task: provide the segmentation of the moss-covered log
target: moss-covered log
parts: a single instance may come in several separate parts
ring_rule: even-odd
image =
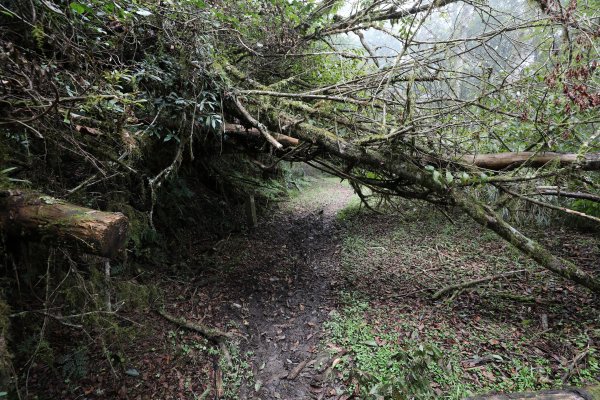
[[[128,219],[120,212],[104,212],[71,204],[61,200],[32,191],[18,190],[2,190],[0,194],[0,226],[5,234],[10,236],[58,244],[76,245],[84,251],[101,256],[108,257],[115,257],[123,247],[126,241],[128,228]]]
[[[533,259],[540,265],[556,274],[588,288],[597,293],[600,293],[600,279],[579,268],[574,264],[567,260],[556,256],[543,246],[524,235],[507,222],[490,207],[483,204],[471,196],[465,193],[454,192],[452,196],[457,205],[461,207],[472,219],[491,230]]]

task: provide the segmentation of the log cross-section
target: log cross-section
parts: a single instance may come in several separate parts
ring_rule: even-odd
[[[58,199],[35,192],[23,190],[0,190],[0,226],[6,235],[28,239],[33,239],[55,244],[76,245],[85,252],[105,257],[115,257],[123,247],[126,241],[128,229],[128,218],[120,212],[105,212],[74,205]]]

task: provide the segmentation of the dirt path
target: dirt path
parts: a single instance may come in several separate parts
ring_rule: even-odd
[[[600,379],[596,353],[599,341],[598,298],[554,279],[496,237],[468,220],[456,218],[454,223],[426,208],[411,208],[402,216],[371,214],[346,215],[342,223],[335,218],[353,199],[353,192],[333,178],[320,179],[271,214],[261,216],[259,227],[249,232],[232,235],[190,251],[184,274],[178,272],[153,276],[164,295],[165,310],[186,320],[229,332],[236,338],[228,342],[231,366],[222,350],[190,329],[182,329],[152,311],[130,310],[125,321],[141,326],[135,336],[126,336],[113,347],[128,357],[112,361],[120,375],[115,375],[106,363],[106,354],[100,346],[80,363],[90,366],[89,374],[71,387],[64,376],[40,364],[30,376],[31,393],[44,393],[38,398],[91,399],[262,399],[348,399],[350,384],[361,399],[383,379],[418,399],[422,389],[441,398],[459,399],[474,393],[525,391],[561,387],[564,380],[571,386],[583,386]],[[564,230],[547,236],[548,244],[595,272],[600,264],[598,238],[591,234]],[[530,272],[433,301],[430,294],[449,283],[525,268]],[[400,378],[411,375],[417,367],[424,386],[407,386]],[[348,352],[333,375],[327,375],[342,348]],[[434,363],[423,352],[422,344],[444,356]],[[66,370],[76,361],[68,361],[58,366]],[[374,378],[356,383],[362,376]],[[325,338],[325,320],[330,328]]]
[[[317,397],[325,390],[318,387],[319,376],[329,360],[329,356],[318,353],[324,321],[333,307],[337,272],[339,265],[339,237],[335,222],[336,213],[346,206],[353,194],[351,190],[331,179],[323,179],[292,200],[273,215],[271,221],[264,223],[251,233],[248,241],[268,246],[257,250],[261,257],[257,261],[264,264],[258,273],[250,275],[244,274],[243,280],[238,280],[239,288],[233,307],[239,308],[248,342],[241,344],[243,350],[253,352],[251,358],[255,381],[243,386],[240,394],[241,398],[280,399],[295,399]]]

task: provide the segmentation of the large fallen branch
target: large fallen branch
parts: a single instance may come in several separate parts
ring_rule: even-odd
[[[529,167],[536,168],[543,167],[549,164],[564,166],[576,164],[583,170],[600,170],[600,153],[591,153],[579,156],[576,153],[536,152],[507,152],[505,153],[466,155],[459,157],[457,161],[490,170],[507,170],[516,168],[524,165]]]
[[[552,196],[572,198],[579,199],[587,200],[600,203],[600,195],[582,192],[571,192],[562,190],[556,187],[536,187],[536,194],[547,196]]]
[[[582,285],[590,289],[595,292],[600,293],[600,279],[580,269],[570,261],[561,258],[554,255],[544,247],[538,243],[524,235],[508,223],[492,209],[488,206],[483,204],[471,196],[465,193],[454,192],[452,196],[456,203],[471,217],[482,225],[492,230],[500,236],[536,261],[540,265],[558,275]]]
[[[451,191],[444,183],[434,179],[431,174],[421,169],[409,159],[398,155],[392,160],[376,150],[358,146],[327,130],[308,122],[297,123],[298,117],[282,111],[290,104],[289,100],[274,98],[274,102],[262,103],[262,114],[265,125],[275,132],[286,126],[281,133],[288,134],[293,131],[294,136],[305,142],[314,143],[330,154],[348,162],[348,164],[394,175],[404,187],[411,185],[416,188],[420,187],[447,198],[460,207],[472,218],[482,225],[491,229],[500,236],[536,261],[541,266],[564,278],[571,280],[586,287],[595,292],[600,293],[600,277],[595,277],[580,269],[571,262],[554,255],[544,247],[521,233],[505,221],[490,208],[468,194],[457,189]],[[240,71],[229,65],[224,68],[239,79],[255,86],[261,85],[249,79]]]
[[[231,97],[232,103],[234,104],[238,111],[250,124],[258,130],[271,145],[277,149],[280,149],[284,146],[276,140],[268,131],[266,127],[259,121],[254,118],[242,104],[237,97]]]
[[[61,200],[32,191],[20,190],[2,190],[0,194],[0,227],[7,235],[40,240],[46,242],[77,245],[87,252],[106,257],[112,257],[118,254],[126,242],[128,227],[128,219],[122,213],[114,212],[103,212],[71,204]]]
[[[256,139],[265,138],[257,128],[247,128],[240,124],[224,123],[224,132],[228,134],[251,137],[251,138]],[[299,139],[289,136],[277,133],[270,133],[275,140],[280,143],[285,147],[297,147],[300,143]]]
[[[488,227],[510,243],[535,260],[538,264],[564,278],[569,279],[594,291],[600,293],[600,279],[589,274],[570,262],[554,255],[541,245],[523,235],[499,216],[490,208],[482,204],[473,197],[457,191],[449,192],[444,185],[436,181],[428,174],[409,162],[399,160],[392,162],[378,152],[357,147],[330,132],[307,123],[301,123],[295,127],[294,132],[300,139],[318,144],[330,153],[343,159],[368,168],[387,171],[392,173],[404,180],[427,188],[442,195],[449,195],[469,216],[482,225]],[[271,119],[292,118],[282,113],[271,114]]]

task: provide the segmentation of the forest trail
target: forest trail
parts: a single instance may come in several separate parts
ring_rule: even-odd
[[[323,389],[319,388],[319,379],[331,357],[329,352],[319,354],[324,322],[335,305],[340,247],[340,235],[335,220],[337,213],[347,205],[354,194],[350,188],[341,184],[333,177],[319,180],[287,203],[271,216],[271,220],[262,224],[250,234],[249,240],[269,243],[268,248],[261,249],[260,254],[265,255],[263,273],[246,283],[237,303],[248,315],[244,323],[249,342],[241,344],[244,350],[252,352],[251,360],[253,365],[254,381],[241,389],[240,398],[282,399],[295,399],[316,397]],[[270,252],[275,249],[280,250],[274,260]]]
[[[75,399],[93,392],[96,399],[258,399],[265,400],[369,398],[365,393],[374,387],[372,381],[354,381],[369,376],[417,393],[457,400],[475,393],[528,391],[562,387],[562,379],[574,386],[584,386],[600,373],[594,354],[598,341],[598,301],[586,291],[549,281],[545,272],[494,236],[466,219],[451,221],[428,208],[405,204],[402,215],[357,213],[358,197],[336,178],[310,178],[310,185],[259,218],[259,227],[226,236],[207,245],[198,240],[200,233],[189,235],[199,244],[185,255],[187,262],[176,270],[146,278],[160,287],[166,311],[188,321],[228,332],[233,339],[221,347],[149,310],[124,312],[125,321],[145,327],[116,346],[129,357],[112,362],[122,373],[115,379],[99,346],[86,362],[93,372],[74,390],[41,365],[31,374],[31,390],[48,394],[47,398]],[[600,245],[593,233],[574,235],[554,230],[550,244],[592,270],[600,264]],[[456,282],[524,269],[529,272],[511,276],[433,301],[430,296],[447,282]],[[437,363],[422,355],[424,349],[437,349]],[[401,379],[419,370],[419,376],[410,387]],[[579,360],[575,371],[572,360]]]

